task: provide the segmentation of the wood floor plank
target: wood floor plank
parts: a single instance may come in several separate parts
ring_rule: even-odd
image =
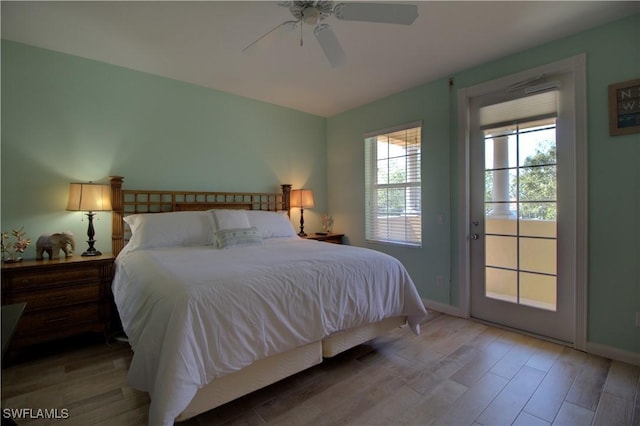
[[[349,423],[353,425],[385,426],[399,424],[399,419],[403,417],[406,412],[413,409],[419,402],[423,396],[407,386],[402,386],[383,398],[378,402],[373,403],[369,408]]]
[[[276,394],[271,398],[255,407],[257,413],[267,421],[269,421],[282,415],[293,406],[304,403],[306,401],[321,395],[332,395],[326,391],[330,389],[343,390],[351,385],[359,379],[366,380],[366,376],[358,372],[351,365],[355,362],[351,361],[341,365],[335,362],[331,374],[319,376],[318,380],[306,382],[299,386],[293,386],[292,388]],[[336,397],[335,402],[340,401]]]
[[[123,391],[123,398],[120,400],[106,401],[97,408],[78,413],[78,410],[70,411],[70,421],[78,425],[97,425],[106,426],[117,425],[130,426],[147,424],[148,414],[149,399],[147,394],[133,390],[126,387]]]
[[[424,395],[428,390],[437,385],[444,380],[448,379],[459,370],[477,357],[481,355],[480,351],[470,346],[462,345],[460,348],[450,355],[432,364],[417,375],[408,381],[408,385],[416,391]]]
[[[445,316],[441,316],[430,322],[422,328],[424,335],[420,336],[419,340],[427,342],[430,350],[446,355],[448,355],[459,350],[462,345],[467,345],[467,342],[483,332],[487,326],[458,318],[451,321]],[[408,347],[406,350],[397,353],[406,358],[416,359],[415,351],[416,347]]]
[[[485,327],[485,329],[473,338],[468,344],[476,348],[481,350],[491,343],[500,338],[503,333],[504,335],[504,330],[498,328],[492,327]]]
[[[445,379],[424,393],[424,395],[416,404],[416,406],[409,410],[403,415],[396,419],[398,425],[428,425],[433,424],[438,419],[442,419],[445,413],[468,389],[467,387],[449,379]]]
[[[37,390],[32,391],[22,394],[17,394],[4,400],[4,393],[2,405],[5,408],[40,408],[44,409],[61,408],[65,408],[63,394],[59,391],[63,386],[61,383],[56,385],[50,385]]]
[[[640,426],[640,367],[609,360],[552,343],[463,319],[440,314],[422,326],[422,334],[416,337],[406,328],[400,328],[295,375],[181,423],[177,426],[293,425],[346,425],[441,426],[513,424],[531,426],[555,424]],[[147,424],[149,401],[148,394],[128,388],[126,379],[132,353],[127,344],[105,345],[99,342],[90,342],[60,353],[50,352],[9,366],[2,371],[2,406],[10,408],[67,408],[71,417],[63,422],[44,419],[19,419],[19,426],[49,425],[114,426]]]
[[[254,410],[249,410],[246,414],[240,418],[237,418],[231,421],[223,424],[225,426],[260,426],[269,424],[263,420]],[[211,424],[200,421],[199,420],[198,424],[204,426],[211,426]],[[284,422],[281,424],[289,424],[285,422]],[[294,424],[296,423],[289,423]]]
[[[54,386],[60,383],[65,376],[63,365],[41,368],[40,364],[31,363],[27,365],[8,368],[2,371],[2,398],[6,399],[36,391],[50,385]]]
[[[508,353],[495,364],[490,371],[495,374],[499,375],[508,379],[512,379],[518,372],[540,348],[542,344],[542,341],[526,336],[522,336],[522,340],[516,344],[512,346]]]
[[[78,377],[74,375],[74,377],[65,379],[65,385],[62,390],[63,400],[66,405],[74,404],[80,401],[92,399],[99,395],[102,395],[112,390],[119,389],[126,380],[127,375],[126,371],[108,370],[96,372],[90,375],[82,377]]]
[[[94,396],[90,398],[86,398],[70,404],[66,405],[73,417],[76,418],[82,414],[91,412],[98,409],[106,404],[113,404],[121,401],[125,399],[122,388],[111,390]],[[141,404],[144,405],[145,401]]]
[[[550,422],[554,420],[564,401],[579,372],[581,367],[570,360],[563,358],[559,358],[545,377],[542,382],[528,402],[523,411]]]
[[[604,392],[600,400],[593,422],[593,426],[603,426],[626,425],[631,424],[633,415],[634,405],[632,400],[626,399],[608,392]]]
[[[551,368],[564,349],[561,345],[549,342],[543,342],[542,344],[527,362],[527,366],[538,369],[538,370],[547,371]]]
[[[578,405],[592,411],[596,410],[608,373],[610,367],[611,361],[594,355],[589,355],[581,370],[573,384],[566,398],[568,402]]]
[[[388,370],[394,375],[403,378],[406,382],[417,376],[422,371],[430,366],[440,361],[444,356],[440,354],[438,358],[431,358],[428,362],[423,359],[417,360],[408,360],[396,354],[387,346],[382,351],[378,343],[372,343],[368,345],[372,350],[365,355],[356,359],[365,366],[374,366],[374,368],[382,368]]]
[[[529,399],[545,376],[544,372],[533,368],[524,366],[504,388],[475,421],[480,424],[485,425],[507,425],[513,423]]]
[[[519,415],[513,423],[512,426],[549,426],[551,423],[527,413],[523,411]]]
[[[512,346],[506,344],[500,341],[495,341],[485,347],[484,350],[478,352],[478,355],[451,376],[451,379],[456,381],[461,384],[470,387],[490,370],[501,359],[511,350]]]
[[[613,361],[609,369],[604,389],[604,391],[622,398],[624,399],[633,401],[635,398],[636,388],[640,379],[640,367],[617,361]]]
[[[389,346],[388,344],[375,342],[373,344],[373,348],[378,351],[385,354],[393,353],[396,356],[407,360],[416,365],[416,369],[437,361],[446,356],[443,352],[441,352],[431,345],[430,339],[426,338],[413,340],[412,345],[401,347]]]
[[[568,426],[591,425],[594,414],[594,412],[585,408],[569,402],[564,402],[562,405],[556,418],[552,424],[554,426]]]
[[[492,373],[487,373],[469,389],[439,417],[432,423],[436,425],[470,425],[484,410],[495,397],[499,393],[504,389],[509,381]]]
[[[319,418],[314,419],[310,419],[309,424],[342,425],[357,424],[360,418],[364,417],[371,408],[399,390],[402,386],[402,379],[390,376],[382,377],[372,383],[372,386],[365,388],[361,388],[356,392],[352,392],[348,397],[334,398],[330,394],[321,395],[313,399],[312,402],[320,407],[323,412]]]

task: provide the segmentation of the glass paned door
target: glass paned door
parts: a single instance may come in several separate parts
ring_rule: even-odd
[[[461,293],[460,305],[473,318],[547,337],[584,348],[586,335],[586,291],[588,258],[586,146],[586,63],[584,54],[458,90],[459,145],[462,155],[460,165],[462,217],[459,224]]]
[[[574,319],[574,288],[570,279],[571,256],[563,246],[561,229],[571,222],[570,210],[562,210],[571,194],[571,186],[562,177],[564,152],[563,124],[555,110],[555,98],[535,95],[504,102],[474,106],[477,115],[472,114],[469,144],[470,154],[470,272],[471,317],[568,342],[573,341]],[[530,114],[529,100],[537,110]]]

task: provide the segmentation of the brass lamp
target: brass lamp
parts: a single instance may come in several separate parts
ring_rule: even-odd
[[[98,211],[112,211],[111,200],[111,190],[109,185],[92,183],[70,183],[68,203],[66,211],[85,211],[89,221],[87,234],[89,247],[81,256],[97,256],[103,253],[94,248],[95,240],[94,241],[95,231],[93,225],[93,218]]]
[[[300,232],[297,234],[302,237],[306,237],[307,235],[304,231],[304,223],[303,212],[305,208],[313,208],[314,206],[313,192],[309,189],[296,189],[291,191],[290,200],[290,206],[293,208],[300,208]]]

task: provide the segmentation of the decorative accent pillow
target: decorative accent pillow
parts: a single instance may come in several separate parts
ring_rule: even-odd
[[[247,228],[223,229],[216,231],[216,241],[219,248],[228,248],[236,246],[258,245],[262,245],[262,238],[255,227],[251,227]]]
[[[251,226],[256,227],[263,238],[290,237],[295,237],[297,234],[290,221],[289,217],[285,211],[275,212],[271,211],[249,210],[245,212],[247,215]]]
[[[209,210],[213,216],[216,226],[218,230],[247,228],[251,227],[246,211],[242,210],[227,210],[223,209],[219,210]]]
[[[210,245],[213,232],[211,221],[206,211],[186,211],[184,212],[150,213],[125,216],[124,220],[130,227],[132,234],[127,245],[127,251],[141,249],[182,246],[197,246]]]

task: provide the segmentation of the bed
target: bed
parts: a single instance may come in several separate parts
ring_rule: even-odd
[[[280,193],[254,193],[126,190],[122,188],[123,177],[111,177],[113,215],[112,250],[117,255],[113,289],[114,297],[122,323],[134,353],[129,371],[129,386],[150,393],[149,425],[164,425],[185,420],[322,362],[323,357],[330,357],[373,338],[393,328],[407,324],[417,334],[426,311],[409,275],[399,261],[385,254],[368,249],[331,244],[298,238],[288,216],[291,185],[282,185]]]

